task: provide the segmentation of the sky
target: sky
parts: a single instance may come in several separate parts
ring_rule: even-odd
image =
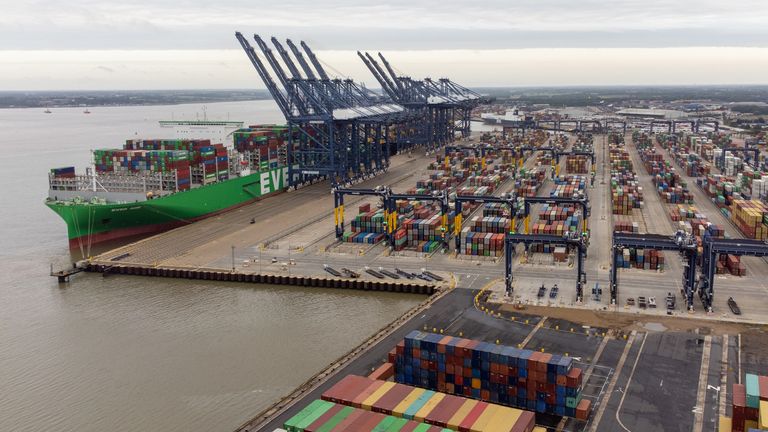
[[[16,90],[265,88],[233,34],[237,30],[250,37],[256,32],[267,40],[272,36],[307,42],[333,76],[349,77],[375,88],[379,86],[354,51],[382,52],[402,76],[448,78],[468,86],[513,86],[691,84],[768,84],[768,0],[713,1],[709,0],[485,0],[481,2],[453,1],[292,0],[276,2],[234,0],[218,2],[195,0],[67,0],[0,0],[0,90]]]

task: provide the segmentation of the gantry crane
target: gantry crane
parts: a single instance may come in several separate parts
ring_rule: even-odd
[[[740,256],[747,256],[764,257],[768,256],[768,245],[765,241],[753,239],[732,239],[716,238],[712,236],[711,230],[708,226],[703,238],[703,254],[701,274],[699,280],[698,289],[700,298],[705,308],[711,312],[714,295],[714,285],[716,265],[719,255],[724,254],[728,254]]]
[[[746,163],[756,169],[759,165],[759,161],[760,149],[755,147],[751,148],[747,147],[738,147],[732,146],[725,144],[721,149],[721,156],[717,159],[719,168],[725,170],[725,164],[726,152],[730,151],[732,153],[740,152],[746,154],[745,161]],[[749,155],[752,154],[754,158],[750,160]]]
[[[384,91],[395,101],[403,105],[408,109],[420,114],[425,120],[421,133],[423,144],[431,148],[443,145],[454,139],[457,128],[463,137],[468,137],[470,132],[471,110],[485,101],[479,94],[445,78],[435,81],[428,78],[421,80],[415,80],[406,76],[400,76],[395,73],[394,69],[382,54],[378,52],[379,62],[371,54],[358,52],[358,55],[379,83]],[[459,119],[458,128],[456,124],[457,112]]]
[[[289,54],[275,38],[272,42],[289,72],[285,71],[272,50],[260,36],[253,35],[261,56],[243,35],[237,31],[236,37],[286,119],[290,131],[288,146],[288,159],[289,181],[293,184],[318,176],[326,176],[340,182],[386,170],[389,164],[388,138],[391,132],[408,118],[404,108],[388,99],[375,97],[351,80],[330,79],[305,43],[301,44],[317,71],[312,70],[302,56],[294,55],[307,76],[303,75]],[[290,43],[291,50],[297,47]],[[273,74],[277,77],[277,82],[272,78]]]
[[[695,239],[689,234],[679,231],[673,236],[654,234],[648,234],[626,233],[614,231],[612,250],[613,255],[610,276],[610,284],[611,304],[616,304],[618,300],[618,256],[623,248],[644,248],[661,250],[676,251],[685,255],[688,260],[683,273],[683,283],[688,309],[693,310],[693,293],[695,289],[697,246]]]
[[[395,193],[387,186],[380,186],[373,189],[353,188],[347,188],[336,186],[331,189],[334,196],[334,211],[335,233],[338,241],[342,238],[344,231],[344,195],[367,196],[375,196],[380,198],[384,217],[384,227],[387,244],[394,248],[394,233],[398,227],[397,208],[396,204],[397,200],[420,201],[429,201],[439,203],[441,210],[441,233],[443,248],[447,249],[448,245],[446,237],[448,230],[449,196],[446,191],[437,192],[432,194],[417,194]]]
[[[523,243],[527,249],[530,244],[547,244],[562,245],[568,248],[573,247],[577,248],[577,278],[576,287],[577,301],[581,302],[583,298],[583,288],[587,281],[584,266],[588,244],[586,238],[579,233],[569,231],[563,235],[539,234],[507,234],[505,237],[505,290],[508,296],[513,292],[513,273],[512,269],[514,250],[516,244]]]

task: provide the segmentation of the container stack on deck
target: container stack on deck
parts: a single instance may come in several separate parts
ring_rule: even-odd
[[[71,166],[69,167],[51,168],[50,172],[54,177],[61,178],[74,178],[76,175],[75,166]]]
[[[413,331],[406,336],[405,340],[397,345],[395,359],[395,380],[401,383],[500,404],[533,410],[538,412],[587,420],[591,407],[591,401],[582,398],[582,370],[573,366],[573,358],[449,336]]]
[[[229,178],[230,162],[227,148],[221,143],[212,144],[209,139],[145,139],[141,140],[127,140],[125,145],[126,149],[141,150],[179,150],[188,151],[189,166],[199,171],[199,178],[195,181],[207,183],[218,180],[222,181]]]
[[[768,430],[768,377],[747,373],[745,377],[744,384],[733,384],[731,388],[732,400],[731,409],[732,407],[732,417],[720,416],[718,432],[759,432]]]
[[[175,176],[178,180],[178,190],[187,190],[191,187],[189,152],[181,150],[131,150],[109,149],[98,149],[93,151],[95,169],[98,174],[137,174],[160,173],[171,173],[175,171]],[[228,176],[228,170],[223,174]]]
[[[626,149],[622,146],[611,144],[609,148],[609,155],[611,163],[611,184],[612,214],[619,215],[631,215],[633,209],[642,207],[643,200],[642,189],[637,179],[629,154]]]
[[[531,412],[434,391],[403,384],[377,380],[353,375],[348,375],[328,390],[322,394],[322,401],[333,406],[346,407],[347,416],[359,415],[365,420],[347,420],[350,426],[342,427],[336,426],[333,430],[358,431],[431,431],[435,430],[466,431],[474,431],[533,432],[535,427],[535,415]],[[390,425],[386,427],[378,425],[386,421]],[[361,425],[352,427],[351,421]],[[332,430],[326,428],[312,430]],[[346,410],[336,408],[339,412]],[[370,422],[364,425],[360,422]],[[311,417],[307,420],[315,421]],[[367,413],[378,414],[373,416]],[[300,413],[295,417],[301,417]]]

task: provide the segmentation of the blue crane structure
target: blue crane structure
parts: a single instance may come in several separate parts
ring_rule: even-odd
[[[618,291],[617,262],[618,254],[622,248],[631,247],[677,251],[686,256],[687,260],[684,269],[682,282],[687,308],[692,311],[694,294],[697,291],[705,309],[711,312],[714,296],[714,281],[717,259],[720,254],[727,254],[743,256],[768,257],[768,245],[765,241],[752,239],[733,239],[715,238],[712,233],[711,226],[706,228],[702,241],[702,266],[697,282],[697,243],[693,236],[680,230],[672,236],[653,234],[636,234],[613,232],[613,258],[610,276],[611,294],[611,300],[614,305],[617,301]]]
[[[523,243],[527,249],[529,245],[542,243],[543,244],[563,245],[567,248],[575,247],[577,251],[577,281],[576,285],[577,301],[581,302],[583,298],[583,288],[586,284],[586,273],[584,269],[584,260],[586,256],[588,245],[586,238],[578,233],[569,232],[564,235],[538,234],[520,234],[514,233],[505,235],[505,290],[508,296],[513,292],[513,273],[512,269],[514,250],[516,244]]]
[[[765,241],[753,239],[734,239],[714,238],[710,229],[707,229],[704,234],[703,241],[703,254],[701,274],[698,282],[698,288],[699,296],[704,306],[708,311],[712,311],[712,306],[714,294],[714,284],[717,259],[720,254],[728,254],[742,256],[747,256],[764,257],[768,256],[768,245]]]
[[[511,222],[510,225],[510,233],[516,233],[517,218],[522,216],[524,226],[522,235],[530,235],[530,206],[536,204],[549,204],[559,206],[573,205],[581,208],[583,219],[582,234],[588,234],[588,224],[587,220],[590,214],[590,208],[587,196],[577,197],[518,197],[510,193],[499,196],[456,196],[454,200],[456,217],[454,224],[455,243],[457,252],[461,250],[461,240],[459,234],[462,228],[462,215],[463,203],[470,202],[483,203],[500,203],[505,205],[509,209]]]
[[[385,92],[394,101],[402,105],[422,119],[420,123],[415,125],[418,131],[418,143],[431,149],[444,145],[453,140],[458,129],[462,137],[468,137],[470,133],[471,110],[485,101],[479,94],[446,78],[442,78],[436,81],[430,79],[416,80],[406,76],[399,76],[384,56],[378,53],[382,65],[369,53],[363,53],[358,51],[358,55]]]
[[[447,236],[449,205],[449,194],[445,191],[432,194],[416,194],[394,193],[389,186],[380,186],[373,189],[345,188],[336,186],[332,190],[334,197],[334,212],[335,232],[337,240],[341,240],[344,232],[344,195],[363,196],[376,196],[380,198],[384,215],[385,237],[388,245],[394,248],[394,232],[398,229],[397,209],[396,202],[400,200],[437,202],[441,209],[441,235],[443,248],[448,249]]]
[[[642,234],[614,231],[612,249],[613,255],[610,276],[610,285],[611,303],[616,304],[618,300],[618,257],[624,248],[647,248],[660,250],[677,251],[685,255],[688,259],[683,272],[683,284],[687,305],[690,311],[693,307],[693,294],[695,290],[695,285],[697,250],[697,245],[695,240],[691,235],[678,231],[674,236],[654,234]]]
[[[580,132],[599,132],[616,130],[617,126],[623,133],[627,133],[628,123],[626,120],[616,119],[606,119],[602,120],[594,119],[541,119],[528,122],[503,127],[504,131],[518,129],[537,129],[557,131]],[[708,126],[717,131],[719,130],[719,122],[714,120],[662,120],[654,119],[652,120],[639,120],[634,122],[644,128],[648,128],[652,133],[657,126],[666,127],[668,133],[676,133],[679,125],[689,125],[692,132],[699,132],[702,126]]]
[[[725,170],[725,164],[726,152],[729,151],[733,153],[738,152],[745,153],[745,162],[749,165],[755,168],[759,167],[759,160],[760,150],[756,147],[745,147],[739,147],[731,146],[726,144],[721,147],[721,154],[719,158],[717,158],[718,166],[721,170]],[[753,156],[753,159],[750,159],[750,152]]]
[[[287,147],[289,180],[293,185],[319,177],[329,177],[334,182],[343,182],[381,172],[389,168],[390,138],[411,117],[402,106],[393,102],[388,97],[381,97],[348,79],[331,79],[309,47],[302,41],[301,46],[309,60],[309,64],[293,42],[288,41],[293,57],[276,38],[272,38],[272,43],[287,71],[283,67],[274,52],[259,35],[253,35],[260,54],[241,33],[237,32],[236,37],[286,119],[290,133]]]

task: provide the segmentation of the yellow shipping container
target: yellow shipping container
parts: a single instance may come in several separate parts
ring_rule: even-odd
[[[520,410],[506,407],[500,407],[485,429],[485,432],[508,432],[513,429],[521,414]]]
[[[484,432],[486,426],[489,422],[495,415],[499,408],[502,408],[497,405],[488,405],[487,407],[480,416],[470,428],[470,432]]]
[[[435,393],[414,416],[413,420],[424,423],[425,419],[440,401],[447,395],[443,393]]]
[[[546,428],[538,426],[537,426],[533,428],[532,432],[547,432]]]
[[[720,416],[719,419],[719,425],[718,432],[731,432],[732,430],[732,419],[729,417],[724,416]]]
[[[420,388],[414,388],[393,410],[393,415],[400,417],[403,417],[404,414],[413,402],[417,399],[423,394],[425,390]]]
[[[759,406],[759,425],[760,429],[768,429],[768,402],[764,401],[760,401]]]
[[[393,382],[385,382],[374,392],[366,399],[361,404],[362,408],[370,411],[373,404],[377,401],[396,384]]]
[[[458,430],[460,424],[465,418],[472,409],[476,406],[478,402],[472,399],[467,399],[464,404],[460,407],[447,423],[448,428],[455,430]]]

